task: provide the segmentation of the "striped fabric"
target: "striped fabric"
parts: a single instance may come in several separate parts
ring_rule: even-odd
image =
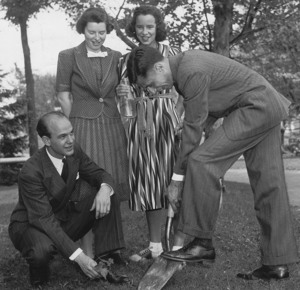
[[[158,209],[166,207],[166,200],[164,196],[164,191],[170,182],[176,157],[178,142],[174,135],[174,128],[178,123],[178,118],[175,106],[174,99],[162,98],[152,99],[153,131],[153,138],[149,138],[141,131],[139,131],[137,122],[138,118],[129,119],[128,124],[128,146],[129,168],[130,195],[129,204],[130,209],[134,211],[141,211]],[[159,43],[159,50],[164,56],[175,55],[179,51]],[[122,79],[127,77],[126,65],[128,54],[120,60],[120,71]],[[135,97],[147,97],[144,92],[134,87]],[[145,115],[144,120],[146,123],[147,117],[146,101],[139,101],[136,106],[144,106]],[[169,91],[163,91],[161,95],[173,93]],[[139,107],[137,111],[140,112]]]

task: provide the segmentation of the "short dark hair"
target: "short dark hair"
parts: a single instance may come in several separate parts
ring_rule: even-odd
[[[164,57],[157,49],[147,46],[141,46],[133,49],[130,53],[127,64],[127,70],[128,76],[130,83],[136,83],[137,79],[137,77],[141,77],[145,78],[149,70],[150,71],[154,66],[154,64],[164,59]]]
[[[135,27],[136,23],[136,20],[139,15],[151,15],[155,18],[156,26],[156,36],[155,40],[159,42],[165,40],[167,35],[167,30],[166,25],[164,22],[164,18],[162,13],[159,9],[154,6],[148,5],[141,5],[143,6],[136,7],[133,13],[133,16],[130,23],[127,26],[125,30],[127,36],[134,38],[138,41],[139,41],[136,35]]]
[[[88,22],[105,23],[106,25],[106,30],[108,35],[114,28],[113,24],[111,23],[108,15],[106,11],[103,9],[99,7],[92,7],[87,9],[86,9],[80,17],[76,24],[76,30],[79,34],[83,34]]]
[[[51,118],[51,117],[55,116],[60,118],[64,118],[68,119],[66,115],[60,111],[52,111],[43,115],[38,121],[37,125],[36,130],[38,134],[41,138],[44,136],[51,138],[51,134],[48,129],[48,122]]]

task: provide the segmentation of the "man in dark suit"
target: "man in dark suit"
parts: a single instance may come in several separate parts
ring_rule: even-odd
[[[181,148],[175,166],[171,184],[168,189],[168,198],[174,210],[179,210],[179,230],[196,238],[180,250],[163,253],[162,256],[172,260],[192,262],[215,259],[215,251],[212,240],[219,208],[221,189],[220,179],[240,156],[244,155],[250,181],[254,196],[254,204],[258,221],[261,228],[261,258],[262,266],[248,274],[238,273],[238,277],[246,279],[269,278],[285,278],[289,276],[287,264],[298,261],[298,254],[293,231],[281,151],[280,122],[287,117],[290,102],[280,94],[258,73],[239,63],[220,55],[198,50],[188,51],[165,59],[151,47],[139,47],[132,51],[127,65],[129,80],[154,93],[158,90],[174,85],[180,95],[184,97],[185,118],[183,124]],[[203,144],[199,145],[203,130],[209,124],[213,123],[219,118],[224,118],[224,122]]]
[[[93,279],[100,276],[94,268],[97,264],[94,260],[85,255],[75,242],[82,237],[93,227],[95,235],[95,251],[97,256],[98,244],[101,239],[101,233],[98,228],[98,220],[106,219],[109,242],[115,250],[124,248],[124,241],[120,211],[117,197],[114,193],[114,183],[112,177],[104,170],[100,168],[86,155],[75,141],[72,124],[62,112],[51,112],[46,114],[38,121],[37,130],[45,145],[26,161],[19,175],[19,200],[11,216],[9,228],[9,235],[14,245],[22,254],[28,263],[30,271],[30,281],[33,286],[38,286],[49,280],[49,262],[57,252],[76,262],[87,276]],[[98,189],[97,193],[77,202],[77,198],[80,190],[79,183],[81,179],[86,181]],[[107,280],[115,278],[110,272]]]

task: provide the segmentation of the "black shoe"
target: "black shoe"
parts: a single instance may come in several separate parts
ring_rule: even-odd
[[[202,262],[200,261],[214,262],[215,258],[215,249],[211,246],[204,246],[202,242],[201,243],[201,239],[195,238],[194,240],[182,248],[176,251],[163,252],[160,256],[169,260],[184,262]]]
[[[241,278],[247,280],[253,280],[262,279],[266,280],[275,279],[281,279],[288,278],[289,276],[289,271],[287,265],[278,265],[274,266],[262,265],[261,267],[255,270],[251,273],[246,274],[242,273],[238,273],[236,277]]]
[[[50,269],[48,264],[47,266],[39,267],[37,267],[29,266],[30,280],[31,285],[34,287],[38,287],[49,281],[50,277]]]
[[[121,254],[122,253],[116,252],[111,252],[107,254],[100,257],[101,261],[102,260],[110,261],[111,258],[112,262],[112,263],[117,265],[124,266],[128,265],[128,262],[124,260],[124,259]]]

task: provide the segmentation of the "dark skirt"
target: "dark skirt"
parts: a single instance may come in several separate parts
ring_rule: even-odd
[[[100,116],[94,119],[75,117],[69,118],[74,128],[75,140],[82,148],[85,153],[98,165],[112,175],[116,185],[116,191],[118,198],[122,201],[128,200],[129,196],[129,177],[128,170],[127,141],[125,131],[122,122],[120,118],[108,118],[106,115],[102,114]],[[81,182],[80,199],[96,190],[85,182]]]

